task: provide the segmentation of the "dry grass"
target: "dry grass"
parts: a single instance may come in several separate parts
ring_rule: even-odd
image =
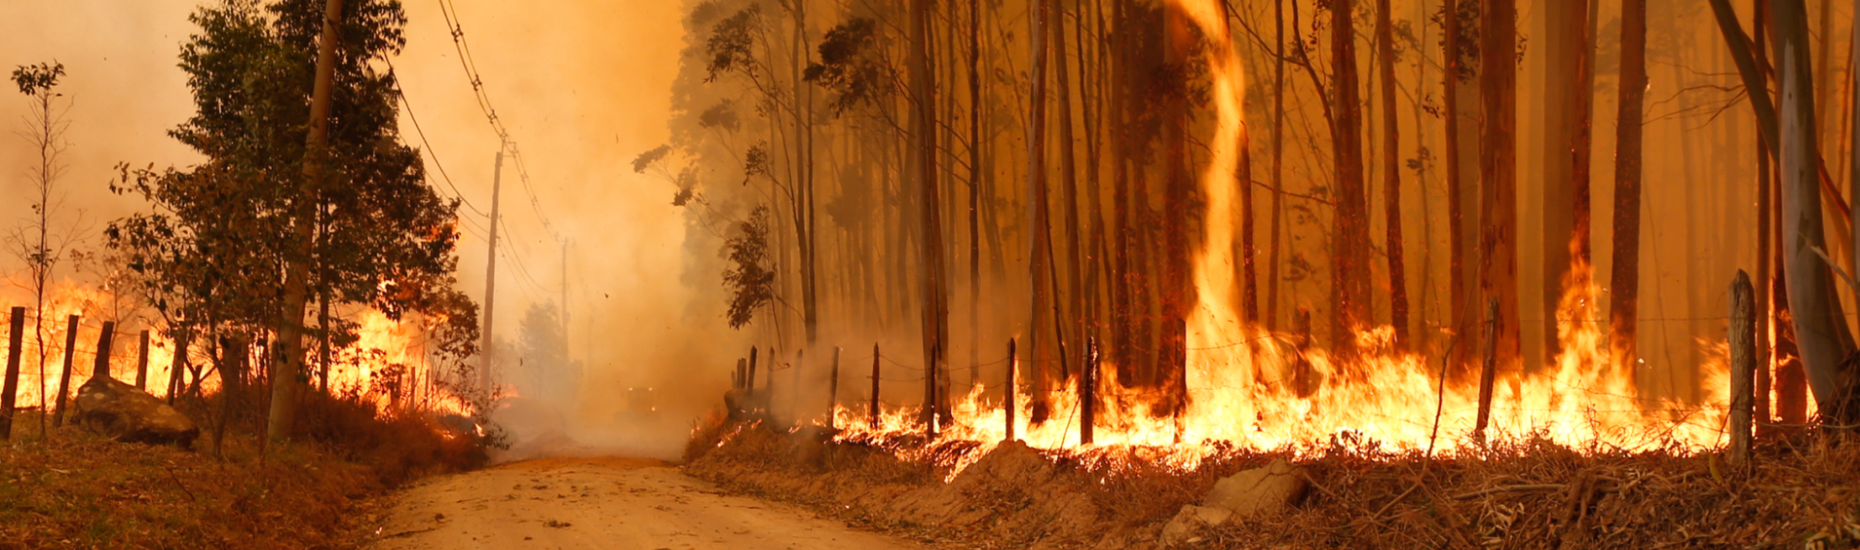
[[[1860,440],[1850,435],[1797,434],[1769,438],[1759,450],[1753,467],[1733,468],[1712,455],[1576,451],[1540,439],[1503,443],[1468,456],[1427,459],[1417,453],[1384,453],[1371,446],[1341,445],[1299,464],[1313,485],[1305,500],[1285,513],[1236,522],[1204,533],[1194,548],[1286,548],[1856,548],[1860,539]],[[1218,479],[1285,455],[1236,450],[1216,454],[1189,472],[1162,466],[1148,449],[1100,449],[1089,453],[1037,452],[1040,468],[1006,467],[983,460],[952,483],[942,483],[947,472],[932,464],[906,462],[896,456],[935,456],[960,450],[902,453],[889,446],[831,444],[813,460],[793,432],[768,428],[766,423],[734,424],[715,422],[694,429],[686,470],[732,490],[811,505],[822,512],[912,537],[977,548],[1153,548],[1159,530],[1183,505],[1197,502]]]
[[[295,444],[261,449],[256,435],[263,426],[256,407],[236,407],[218,460],[211,455],[211,422],[203,422],[203,435],[192,450],[115,442],[73,425],[39,434],[37,417],[21,414],[14,440],[0,446],[0,550],[34,548],[184,549],[199,548],[352,548],[364,541],[367,500],[404,481],[430,473],[471,467],[482,463],[483,451],[467,438],[448,438],[428,419],[377,417],[370,407],[347,399],[308,398]],[[219,409],[216,395],[180,407],[192,418],[212,420]]]

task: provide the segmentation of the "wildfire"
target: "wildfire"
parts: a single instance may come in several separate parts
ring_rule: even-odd
[[[1206,202],[1205,236],[1194,259],[1198,304],[1188,320],[1188,408],[1178,417],[1152,415],[1147,403],[1110,376],[1100,377],[1093,445],[1081,446],[1075,384],[1048,396],[1055,409],[1050,421],[1031,425],[1032,396],[1018,393],[1015,434],[1032,447],[1089,455],[1116,450],[1150,453],[1161,464],[1190,470],[1211,454],[1234,448],[1285,451],[1306,457],[1342,445],[1363,450],[1456,454],[1482,445],[1472,434],[1479,404],[1475,384],[1442,383],[1443,365],[1424,356],[1394,351],[1390,326],[1359,333],[1360,354],[1344,366],[1321,350],[1298,350],[1289,335],[1271,334],[1242,322],[1237,310],[1232,241],[1237,229],[1236,163],[1242,131],[1243,76],[1219,3],[1208,0],[1171,0],[1210,40],[1210,68],[1219,116],[1208,165],[1199,183]],[[1718,401],[1692,404],[1640,395],[1633,381],[1633,370],[1610,364],[1606,336],[1594,319],[1592,267],[1579,261],[1566,280],[1557,318],[1562,352],[1548,368],[1496,381],[1486,442],[1537,437],[1590,453],[1604,450],[1700,452],[1721,443],[1728,376],[1721,344],[1705,369],[1704,389]],[[938,454],[938,445],[890,445],[903,458],[930,459],[950,468],[952,476],[1006,437],[1005,410],[976,387],[953,409],[953,422],[939,433],[939,442],[973,442],[976,452]],[[915,409],[886,410],[874,427],[865,410],[841,408],[834,412],[840,440],[876,443],[920,441],[922,432]],[[1294,390],[1310,379],[1307,393]]]
[[[136,380],[140,354],[139,331],[150,330],[145,387],[149,394],[165,398],[169,393],[168,383],[175,368],[175,344],[150,327],[152,320],[139,316],[132,299],[95,286],[65,281],[48,288],[43,315],[35,327],[31,297],[8,293],[7,302],[27,308],[21,351],[16,408],[44,410],[57,396],[68,353],[71,369],[67,399],[75,398],[76,390],[92,377],[101,325],[108,319],[116,322],[109,363],[112,378],[133,384]],[[357,344],[337,353],[329,372],[330,388],[373,402],[385,413],[407,404],[422,410],[469,415],[470,404],[438,383],[426,347],[427,335],[419,323],[393,321],[377,311],[365,310],[355,315],[359,327]],[[181,372],[182,386],[192,385],[197,373],[202,394],[219,390],[219,376],[212,371],[212,351],[204,342],[196,341],[189,351],[189,369]],[[66,348],[69,315],[79,316],[74,351]],[[264,364],[263,351],[254,347],[245,359],[255,369]],[[4,339],[0,339],[0,353],[9,353]],[[43,333],[43,349],[35,330]]]

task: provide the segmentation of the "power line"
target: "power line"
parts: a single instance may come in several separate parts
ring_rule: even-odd
[[[406,95],[396,75],[394,82],[396,95],[400,97],[401,102],[414,126],[425,148],[424,152],[433,159],[434,166],[438,169],[449,188],[453,190],[459,200],[471,210],[481,216],[487,216],[484,212],[471,203],[452,181],[425,134]],[[391,73],[397,73],[390,59],[387,63]]]

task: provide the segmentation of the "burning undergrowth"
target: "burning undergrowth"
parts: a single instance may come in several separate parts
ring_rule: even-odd
[[[1222,477],[1290,458],[1311,490],[1287,508],[1199,529],[1180,546],[1210,548],[1584,548],[1767,547],[1852,548],[1860,539],[1860,448],[1849,434],[1776,433],[1765,439],[1750,467],[1731,467],[1717,454],[1684,452],[1682,445],[1653,450],[1574,449],[1539,434],[1428,457],[1424,452],[1387,449],[1345,436],[1308,449],[1264,452],[1237,446],[1217,446],[1186,468],[1166,449],[1127,446],[1042,450],[1017,442],[985,445],[953,440],[863,440],[840,438],[824,427],[780,428],[766,418],[737,422],[714,419],[697,427],[688,447],[686,471],[735,491],[804,504],[853,523],[964,547],[1103,548],[1157,548],[1163,527],[1184,505],[1199,503]]]

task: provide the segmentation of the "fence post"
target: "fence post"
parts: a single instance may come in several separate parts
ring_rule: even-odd
[[[1475,440],[1483,441],[1485,430],[1489,423],[1491,403],[1493,398],[1496,361],[1496,339],[1498,304],[1496,297],[1488,300],[1483,361],[1479,387],[1477,417],[1474,435]]]
[[[880,346],[875,342],[872,360],[870,406],[869,413],[869,427],[875,430],[879,428],[881,420],[880,415]]]
[[[739,358],[735,367],[731,372],[732,388],[739,390],[743,388],[743,382],[746,365],[746,358]]]
[[[9,345],[3,383],[0,387],[0,423],[0,440],[10,439],[16,401],[23,340],[23,325],[25,318],[25,307],[13,307],[10,313]]]
[[[1756,367],[1754,290],[1748,276],[1742,269],[1736,273],[1731,289],[1730,317],[1727,336],[1730,356],[1730,409],[1729,420],[1730,438],[1726,460],[1733,465],[1742,465],[1750,459],[1754,373]]]
[[[1017,399],[1016,377],[1018,368],[1016,360],[1016,339],[1010,338],[1006,371],[1005,394],[1004,404],[1005,412],[1005,434],[1004,441],[1016,441],[1015,428],[1018,404]]]
[[[100,332],[93,371],[92,378],[104,377],[111,378],[110,365],[113,335],[115,325],[114,321],[105,321]]]
[[[924,413],[923,417],[927,436],[934,439],[938,433],[937,423],[940,418],[937,403],[937,379],[936,366],[939,360],[940,346],[931,346],[930,362],[924,367],[924,374],[926,385],[925,394]]]
[[[77,315],[69,315],[64,360],[56,402],[56,408],[53,419],[53,427],[60,427],[66,410],[66,403],[69,393],[69,386],[74,366],[79,318]]]
[[[174,331],[181,336],[175,338],[175,354],[171,363],[171,369],[167,397],[168,404],[173,405],[177,395],[184,389],[183,372],[187,367],[189,343],[191,339],[184,332]]]
[[[1080,422],[1081,445],[1091,445],[1094,440],[1095,392],[1098,357],[1097,345],[1094,337],[1088,337],[1085,353],[1085,363],[1082,368],[1079,379],[1079,393],[1081,415]]]
[[[139,389],[146,390],[147,373],[149,356],[150,334],[148,330],[141,330],[139,333],[139,348],[137,370],[135,381],[135,386]]]
[[[829,405],[827,409],[827,426],[830,430],[836,426],[837,396],[839,377],[839,373],[841,354],[841,348],[837,346],[834,349],[833,358],[830,371],[829,390]]]
[[[798,416],[798,406],[801,396],[801,375],[804,355],[804,349],[797,349],[795,362],[792,368],[792,375],[791,394],[788,405],[788,415],[798,426],[800,422]]]
[[[758,356],[758,347],[752,346],[748,361],[747,377],[745,379],[745,387],[747,396],[753,398],[755,394],[755,388],[754,381],[757,368]],[[753,402],[749,408],[753,410]]]

